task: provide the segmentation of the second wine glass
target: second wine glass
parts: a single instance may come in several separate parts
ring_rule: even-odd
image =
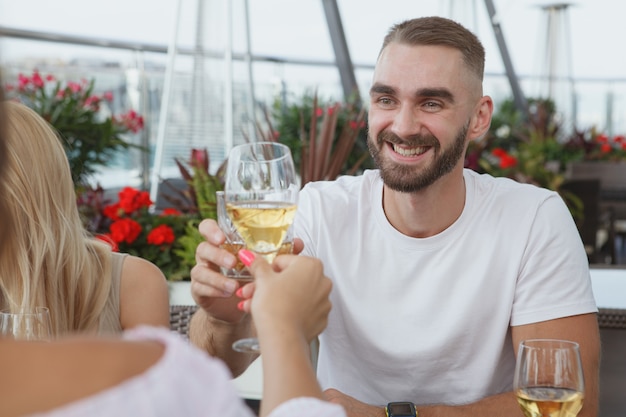
[[[52,329],[49,309],[45,307],[37,307],[32,310],[26,310],[16,313],[5,311],[0,311],[0,335],[10,338],[22,340],[36,341],[50,341],[52,338]]]
[[[584,396],[584,382],[579,347],[577,343],[564,340],[546,339],[523,340],[518,350],[514,382],[514,390],[519,404],[526,417],[575,417],[582,407]]]

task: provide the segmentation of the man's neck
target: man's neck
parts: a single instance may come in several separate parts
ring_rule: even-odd
[[[383,188],[383,208],[386,216],[391,225],[405,235],[417,238],[424,238],[433,236],[445,230],[457,220],[463,211],[466,195],[465,182],[462,169],[459,173],[455,171],[443,177],[429,187],[414,193],[404,193],[392,190],[385,186]]]

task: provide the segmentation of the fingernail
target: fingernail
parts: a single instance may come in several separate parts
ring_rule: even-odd
[[[243,287],[240,287],[236,292],[237,297],[242,298],[243,298]]]
[[[245,301],[244,300],[240,301],[237,305],[237,308],[241,311],[245,310],[244,309],[244,305]]]
[[[240,259],[246,266],[250,266],[252,262],[253,262],[255,258],[255,254],[252,252],[246,249],[241,249],[238,253]]]
[[[237,287],[237,283],[233,281],[227,281],[224,285],[224,290],[230,294],[231,294],[235,291]]]

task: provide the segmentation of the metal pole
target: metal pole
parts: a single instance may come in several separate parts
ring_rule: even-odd
[[[256,104],[253,72],[250,29],[249,12],[249,4],[248,0],[244,0],[244,7],[246,30],[246,46],[245,61],[247,65],[248,73],[248,98],[247,102],[248,112],[248,122],[249,136],[253,142],[257,140],[257,135],[255,123],[256,119],[255,114],[255,102]]]
[[[343,89],[344,97],[346,101],[353,99],[358,104],[360,104],[360,96],[358,86],[354,72],[354,68],[350,56],[336,0],[322,0],[333,47],[335,54],[336,64],[339,71]]]
[[[179,25],[180,19],[181,4],[182,0],[177,0],[174,28],[168,49],[168,58],[166,67],[164,83],[157,135],[157,141],[155,149],[155,155],[154,164],[151,177],[150,196],[151,200],[155,202],[157,201],[161,167],[162,165],[164,143],[167,123],[167,119],[174,68]]]
[[[505,69],[511,88],[515,105],[517,109],[525,119],[527,116],[527,102],[521,88],[511,60],[498,18],[496,15],[496,11],[492,0],[485,0],[485,4],[490,18],[491,23],[502,58]]]
[[[226,5],[225,10],[226,14],[225,18],[226,26],[226,40],[224,57],[225,83],[224,106],[224,135],[225,155],[227,155],[233,145],[233,78],[232,33],[232,2],[229,0],[225,0]]]

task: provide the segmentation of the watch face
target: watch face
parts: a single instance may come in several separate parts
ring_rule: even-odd
[[[415,413],[413,404],[407,402],[403,403],[391,403],[388,405],[389,415],[395,417],[414,417]]]

